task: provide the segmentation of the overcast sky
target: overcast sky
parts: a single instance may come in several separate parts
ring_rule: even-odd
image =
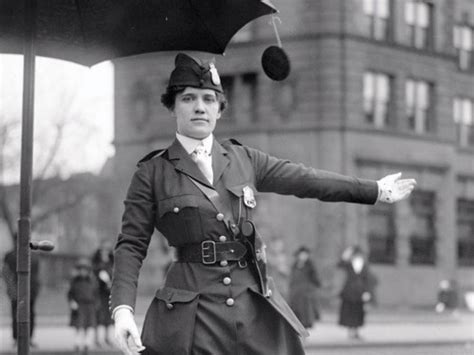
[[[111,143],[113,138],[113,65],[108,61],[90,68],[63,61],[38,57],[36,62],[35,109],[35,163],[38,168],[52,143],[55,123],[66,121],[64,136],[57,159],[62,166],[61,173],[65,175],[82,171],[99,172],[106,159],[114,154]],[[21,119],[22,103],[22,56],[12,55],[0,55],[0,127],[9,121]],[[18,129],[9,145],[10,152],[19,157],[20,137],[20,130]],[[4,168],[0,179],[14,181],[19,177],[18,169]]]

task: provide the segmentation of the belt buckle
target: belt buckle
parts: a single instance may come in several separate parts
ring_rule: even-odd
[[[217,259],[216,254],[216,246],[214,241],[208,240],[207,241],[203,241],[201,244],[201,249],[202,263],[206,265],[208,265],[216,263]]]

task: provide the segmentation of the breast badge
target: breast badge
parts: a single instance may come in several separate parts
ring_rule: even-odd
[[[256,200],[252,188],[248,186],[245,186],[243,189],[243,195],[244,203],[247,207],[251,208],[255,208],[256,206]]]

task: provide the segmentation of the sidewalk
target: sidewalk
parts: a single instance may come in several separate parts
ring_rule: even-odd
[[[311,329],[309,338],[305,342],[306,348],[322,348],[335,346],[339,347],[346,346],[354,347],[402,345],[437,344],[448,344],[452,343],[463,344],[467,343],[474,347],[474,313],[462,312],[455,316],[450,314],[438,314],[428,311],[413,311],[406,310],[395,313],[380,311],[368,313],[366,325],[360,331],[362,341],[348,339],[346,329],[337,325],[337,314],[323,314],[323,321],[317,324]]]
[[[337,325],[337,314],[333,312],[323,313],[323,318],[310,332],[310,336],[305,341],[305,347],[310,348],[347,347],[388,346],[394,345],[429,344],[444,344],[448,343],[469,344],[474,348],[474,314],[463,310],[456,316],[449,314],[437,314],[431,311],[405,310],[396,312],[380,310],[375,310],[368,314],[366,326],[361,329],[362,341],[349,340],[345,329]],[[35,332],[34,341],[38,345],[37,349],[32,350],[32,354],[66,354],[73,349],[73,330],[67,326],[68,318],[64,316],[43,315],[38,318],[37,328]],[[2,321],[0,325],[0,355],[17,353],[11,342],[9,325]],[[100,350],[94,348],[93,355],[106,355],[119,354],[118,351],[109,348]],[[141,324],[144,316],[137,316],[137,322]]]

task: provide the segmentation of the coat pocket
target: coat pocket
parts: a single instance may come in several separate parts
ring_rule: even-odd
[[[158,201],[158,215],[157,226],[160,232],[166,237],[172,239],[173,245],[178,245],[187,242],[192,242],[202,240],[202,227],[201,218],[198,205],[198,197],[194,195],[182,195],[180,196],[175,196],[162,200]]]
[[[149,307],[145,317],[142,333],[142,337],[143,345],[147,348],[143,354],[150,355],[172,354],[181,355],[190,354],[193,337],[195,321],[199,297],[198,293],[192,291],[168,287],[164,287],[156,292],[155,297]]]

